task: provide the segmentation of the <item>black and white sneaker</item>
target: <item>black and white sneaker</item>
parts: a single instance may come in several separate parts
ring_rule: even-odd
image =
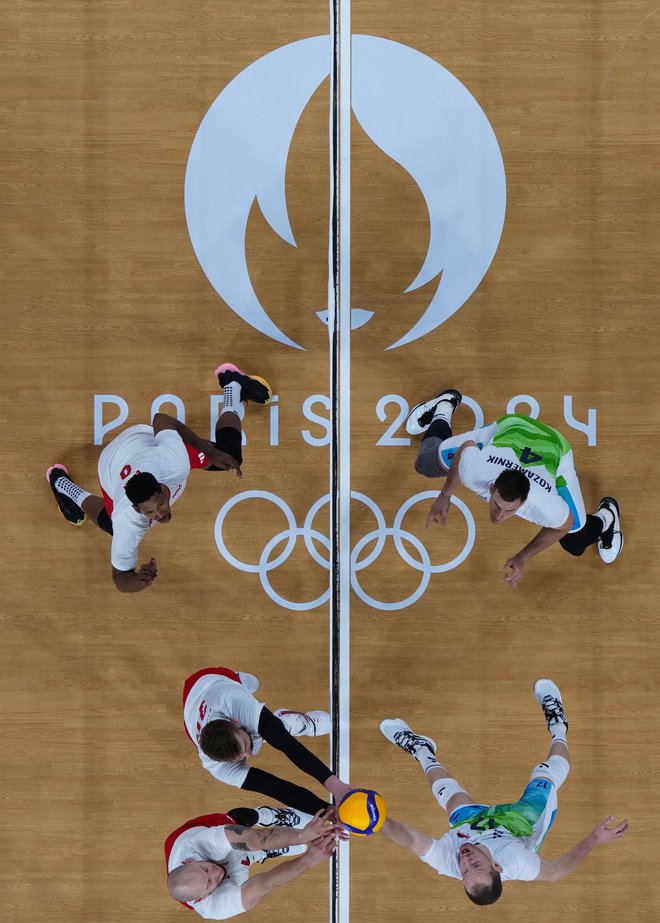
[[[268,404],[272,397],[272,389],[266,380],[258,376],[248,376],[232,363],[225,363],[216,368],[215,373],[222,388],[235,381],[241,385],[241,401],[250,401],[264,405]]]
[[[307,845],[294,845],[287,847],[283,847],[275,849],[264,850],[257,854],[251,854],[255,857],[254,860],[259,863],[263,863],[269,859],[279,858],[285,856],[294,856],[304,854],[307,850]]]
[[[606,496],[601,499],[598,510],[606,509],[613,514],[613,521],[611,525],[601,533],[597,543],[598,549],[598,553],[602,561],[607,564],[612,564],[616,559],[622,550],[624,542],[624,537],[620,527],[620,515],[618,502],[612,497]]]
[[[74,526],[82,526],[87,518],[83,510],[69,497],[62,493],[56,488],[55,484],[57,480],[63,477],[68,478],[69,472],[62,464],[55,464],[48,468],[46,474],[46,478],[50,485],[61,513],[64,518]]]
[[[386,738],[400,748],[417,759],[420,750],[426,748],[435,755],[436,751],[436,742],[429,737],[414,733],[410,727],[401,719],[385,719],[380,726],[381,731]]]
[[[406,420],[406,429],[409,434],[414,435],[419,435],[427,430],[433,419],[434,413],[437,406],[441,401],[449,401],[455,411],[462,401],[462,394],[458,391],[454,389],[446,389],[433,398],[418,404],[411,410]]]
[[[294,810],[289,808],[283,808],[263,806],[257,809],[259,816],[259,825],[264,827],[279,826],[294,828],[298,828],[302,826],[302,816]]]
[[[560,691],[554,682],[548,679],[540,679],[535,682],[534,691],[535,697],[542,709],[546,720],[548,730],[553,734],[556,724],[563,724],[567,732],[568,724],[563,708],[563,703]]]

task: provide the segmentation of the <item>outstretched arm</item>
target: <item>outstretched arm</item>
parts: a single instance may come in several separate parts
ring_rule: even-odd
[[[435,501],[429,513],[426,524],[426,528],[439,521],[443,527],[445,526],[450,503],[450,498],[460,483],[459,468],[460,459],[464,450],[471,447],[478,448],[476,443],[472,440],[466,440],[457,450],[452,460],[445,483],[438,497]]]
[[[294,829],[282,826],[276,826],[268,828],[248,827],[235,824],[227,825],[222,828],[229,842],[233,849],[252,852],[260,850],[275,849],[297,845],[306,845],[329,833],[338,834],[343,831],[342,827],[331,820],[329,811],[319,811],[305,827]]]
[[[584,860],[589,853],[597,846],[612,842],[624,836],[628,829],[628,819],[624,820],[612,827],[607,826],[615,819],[613,815],[600,824],[582,841],[571,850],[554,862],[542,859],[540,869],[536,880],[543,881],[556,881],[572,873]]]
[[[261,711],[258,727],[259,734],[272,746],[284,753],[298,768],[318,781],[339,801],[350,790],[350,786],[340,780],[329,768],[294,737],[288,731],[280,719],[265,707]]]
[[[152,426],[155,435],[164,430],[170,429],[176,431],[185,443],[198,451],[204,452],[216,467],[226,470],[234,469],[241,470],[238,462],[227,453],[219,450],[208,440],[202,438],[185,424],[165,413],[159,412],[154,415]]]
[[[517,585],[523,576],[523,569],[528,560],[564,537],[573,526],[574,518],[570,512],[564,524],[558,528],[542,528],[527,546],[515,555],[507,560],[503,566],[504,575],[503,580],[512,586]]]
[[[404,823],[388,817],[381,829],[385,836],[393,842],[401,846],[410,850],[420,857],[427,854],[433,843],[433,839],[429,836]]]
[[[277,887],[293,880],[306,871],[327,859],[335,849],[336,842],[334,833],[327,833],[317,839],[308,849],[304,855],[279,864],[278,866],[269,871],[256,874],[241,886],[241,897],[245,911],[254,907],[268,894]]]
[[[241,786],[242,789],[257,792],[299,811],[313,815],[319,810],[327,808],[328,804],[315,794],[303,787],[282,779],[260,768],[250,767],[247,775]]]

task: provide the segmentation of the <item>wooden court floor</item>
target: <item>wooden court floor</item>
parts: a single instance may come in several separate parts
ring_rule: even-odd
[[[223,787],[202,770],[181,726],[180,689],[186,675],[217,663],[258,674],[269,707],[323,708],[328,700],[328,606],[295,612],[265,593],[258,575],[230,566],[213,540],[216,517],[229,498],[259,489],[286,502],[299,526],[329,485],[324,400],[328,387],[328,332],[316,315],[327,307],[328,161],[328,81],[323,79],[297,122],[286,164],[286,200],[296,248],[273,233],[257,203],[250,208],[245,244],[251,284],[275,324],[304,349],[277,342],[247,324],[214,291],[192,250],[184,209],[184,178],[191,145],[204,115],[223,88],[268,52],[329,31],[326,2],[36,0],[3,3],[3,397],[2,780],[2,918],[9,923],[113,923],[182,920],[186,914],[165,893],[162,845],[168,833],[189,817],[262,801]],[[393,814],[436,836],[447,828],[416,766],[387,743],[377,729],[382,718],[399,715],[437,740],[442,757],[479,800],[512,800],[547,749],[547,733],[531,692],[535,678],[550,675],[565,693],[573,765],[543,855],[556,859],[610,814],[631,819],[627,839],[596,851],[573,876],[555,884],[509,884],[500,903],[485,911],[467,903],[460,888],[380,837],[351,845],[351,918],[354,923],[398,923],[420,913],[426,918],[559,921],[658,920],[657,824],[660,713],[657,675],[659,570],[655,504],[659,429],[657,303],[660,8],[650,0],[392,4],[383,0],[352,0],[352,32],[400,42],[447,68],[478,101],[497,138],[506,174],[507,214],[496,254],[483,280],[459,311],[420,340],[387,350],[425,312],[437,281],[405,295],[429,244],[429,216],[422,193],[406,170],[376,145],[354,117],[351,130],[351,304],[374,315],[351,336],[351,485],[379,507],[389,527],[406,499],[433,486],[414,473],[414,444],[378,444],[401,406],[381,399],[418,401],[447,386],[458,387],[494,420],[517,394],[535,399],[543,421],[562,430],[572,443],[588,510],[608,493],[620,501],[626,549],[610,570],[591,548],[580,561],[554,547],[532,561],[515,591],[499,580],[502,561],[532,536],[524,522],[490,527],[483,503],[462,492],[476,525],[475,548],[460,567],[432,575],[424,593],[410,606],[390,612],[351,595],[350,782],[379,789]],[[96,488],[95,395],[112,395],[126,402],[129,423],[148,422],[154,399],[174,394],[185,406],[188,425],[207,435],[216,364],[227,358],[271,380],[278,409],[249,408],[244,479],[195,472],[171,522],[145,540],[145,555],[159,559],[159,582],[144,594],[120,595],[111,584],[107,537],[90,525],[74,530],[60,518],[43,474],[51,462],[63,462],[82,485]],[[227,548],[252,565],[287,521],[273,500],[237,504],[225,521]],[[250,912],[254,921],[326,921],[328,893],[326,869],[315,869]],[[359,578],[364,595],[389,604],[414,594],[421,577],[390,542]],[[323,595],[328,575],[301,542],[269,579],[277,597],[299,603]],[[458,510],[445,531],[425,532],[426,505],[420,502],[405,517],[408,553],[421,543],[435,564],[455,557],[467,538]],[[350,520],[354,544],[374,528],[373,513],[356,500]],[[596,445],[564,418],[566,395],[579,422],[596,410]],[[259,766],[288,772],[277,754],[263,753]],[[473,424],[468,406],[455,416],[456,432]],[[98,426],[117,413],[108,402]],[[325,739],[311,744],[325,758]]]

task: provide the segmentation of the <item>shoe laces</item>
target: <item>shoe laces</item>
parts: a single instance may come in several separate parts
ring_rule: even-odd
[[[263,861],[266,859],[270,859],[280,857],[289,854],[289,847],[280,847],[280,848],[265,850],[265,857]]]
[[[542,708],[546,719],[548,730],[552,724],[563,723],[568,730],[568,722],[565,716],[561,702],[556,698],[550,695],[546,695],[542,701]]]
[[[271,808],[274,817],[273,826],[296,827],[300,821],[300,817],[293,809],[279,808]]]
[[[394,734],[394,742],[407,753],[414,755],[419,748],[425,746],[431,749],[427,739],[409,730],[405,729]]]

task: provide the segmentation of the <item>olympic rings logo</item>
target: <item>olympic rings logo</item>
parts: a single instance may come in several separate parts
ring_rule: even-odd
[[[314,520],[321,509],[329,503],[329,493],[322,496],[312,505],[305,518],[303,526],[299,527],[290,506],[277,495],[267,491],[249,490],[230,498],[219,511],[215,524],[215,542],[224,559],[235,568],[244,572],[258,574],[263,589],[272,601],[284,608],[295,611],[309,611],[329,602],[330,586],[317,598],[302,602],[287,600],[273,588],[269,574],[286,562],[291,555],[299,538],[303,539],[306,549],[314,561],[329,573],[330,567],[330,542],[328,536],[314,527]],[[467,526],[467,537],[463,548],[451,561],[433,565],[426,547],[415,535],[403,528],[404,517],[415,504],[437,498],[437,491],[426,491],[414,495],[402,504],[396,515],[392,526],[388,527],[380,507],[364,493],[352,492],[351,498],[365,505],[375,517],[376,528],[364,535],[351,550],[351,587],[358,597],[370,607],[383,611],[397,611],[408,607],[421,598],[428,586],[432,574],[441,573],[457,568],[469,555],[474,545],[476,530],[473,516],[463,501],[453,495],[451,502],[464,516]],[[276,534],[267,542],[262,550],[257,564],[251,564],[235,557],[228,549],[224,538],[223,527],[227,516],[233,508],[250,499],[267,500],[280,509],[285,516],[287,528]],[[420,574],[420,582],[412,594],[397,602],[387,602],[373,598],[362,588],[358,575],[373,564],[381,554],[388,538],[392,538],[396,549],[403,562]],[[408,543],[417,551],[418,559],[410,554],[404,543]],[[360,555],[371,542],[375,545],[361,561]],[[324,548],[329,557],[320,554],[317,544]],[[275,555],[276,549],[283,544],[283,548]]]

